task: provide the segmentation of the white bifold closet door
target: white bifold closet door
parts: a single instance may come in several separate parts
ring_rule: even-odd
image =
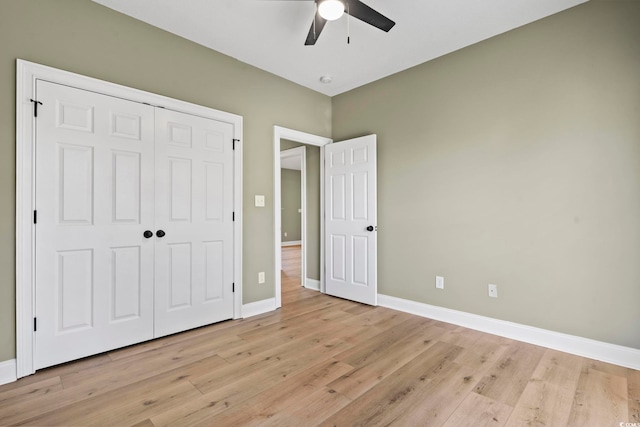
[[[233,317],[232,283],[233,279],[232,173],[233,163],[231,125],[49,82],[37,81],[37,99],[42,102],[36,121],[36,320],[34,368],[38,369]]]
[[[156,229],[165,231],[165,237],[156,238],[155,319],[155,336],[161,336],[226,319],[233,318],[233,192],[233,128],[231,124],[157,108],[156,118]]]

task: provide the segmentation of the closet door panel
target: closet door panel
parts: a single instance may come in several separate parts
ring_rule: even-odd
[[[42,102],[36,122],[36,271],[35,310],[36,320],[34,368],[39,369],[153,338],[153,269],[154,243],[143,236],[144,230],[153,225],[154,193],[154,107],[49,82],[37,81],[37,98]]]
[[[156,237],[155,300],[155,335],[161,336],[232,318],[233,314],[233,149],[233,126],[227,123],[158,108],[156,112],[156,228],[164,232],[164,237]]]

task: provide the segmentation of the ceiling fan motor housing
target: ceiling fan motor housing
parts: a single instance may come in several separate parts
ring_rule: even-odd
[[[317,6],[315,15],[304,45],[314,45],[319,37],[327,21],[337,19],[342,16],[345,12],[358,19],[383,31],[388,32],[395,24],[395,22],[358,0],[315,0]]]
[[[339,0],[317,0],[317,10],[321,17],[325,19],[330,21],[338,19],[344,14],[345,10],[345,5],[343,1]]]

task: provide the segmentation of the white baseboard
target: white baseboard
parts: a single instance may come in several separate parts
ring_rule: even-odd
[[[246,318],[277,310],[275,298],[271,298],[242,305],[242,317]]]
[[[417,315],[516,340],[548,348],[630,368],[640,370],[640,350],[543,329],[487,317],[445,308],[380,294],[378,294],[378,305],[389,308]]]
[[[281,244],[282,247],[291,246],[297,246],[302,244],[302,241],[300,240],[298,241],[290,241],[284,242],[284,240]]]
[[[319,280],[311,279],[307,277],[305,280],[305,284],[304,287],[308,289],[319,291],[320,291],[320,282]]]
[[[0,385],[5,384],[16,381],[17,379],[16,363],[16,359],[11,359],[0,363]]]

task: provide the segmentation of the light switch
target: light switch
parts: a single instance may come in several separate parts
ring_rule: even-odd
[[[263,195],[255,195],[255,206],[258,207],[265,207],[265,196]]]

